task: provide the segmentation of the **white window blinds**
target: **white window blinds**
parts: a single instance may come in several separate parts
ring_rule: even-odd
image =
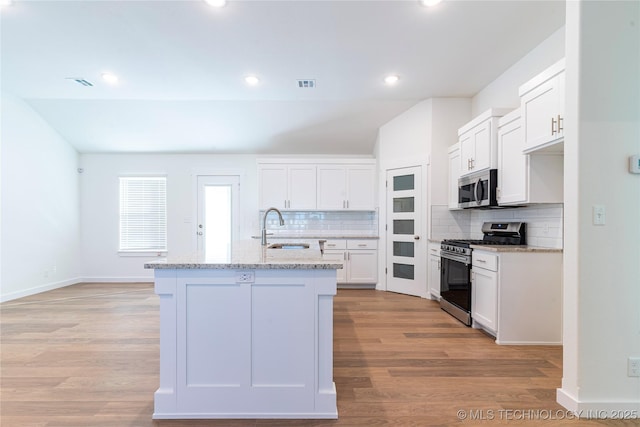
[[[120,226],[119,251],[167,251],[166,236],[166,177],[120,177]]]

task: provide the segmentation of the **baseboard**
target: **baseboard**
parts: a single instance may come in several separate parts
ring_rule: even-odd
[[[61,288],[83,282],[83,279],[78,277],[57,282],[49,283],[31,288],[19,291],[1,295],[0,298],[0,302],[5,302],[29,296],[48,291]]]
[[[83,283],[154,283],[154,277],[152,276],[150,277],[144,276],[142,277],[84,277],[82,280]]]
[[[632,401],[580,401],[559,387],[556,392],[556,401],[579,418],[590,419],[638,419],[640,411],[640,400]]]

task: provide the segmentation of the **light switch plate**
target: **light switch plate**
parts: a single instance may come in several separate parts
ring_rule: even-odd
[[[605,225],[606,221],[606,215],[605,206],[601,205],[594,205],[593,208],[593,225]]]
[[[634,155],[629,157],[629,172],[632,173],[636,174],[640,174],[640,155]]]

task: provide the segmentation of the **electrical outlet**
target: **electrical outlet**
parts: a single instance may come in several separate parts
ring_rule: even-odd
[[[236,273],[236,283],[253,283],[255,280],[254,272],[252,271],[239,271],[237,272]]]
[[[640,377],[640,357],[629,357],[628,360],[628,376],[631,377]]]

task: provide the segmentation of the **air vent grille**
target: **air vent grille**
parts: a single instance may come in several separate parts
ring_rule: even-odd
[[[301,80],[297,80],[297,84],[298,88],[307,89],[312,89],[316,87],[316,80],[314,79],[299,79]]]
[[[69,80],[74,81],[79,84],[88,87],[92,87],[93,85],[92,83],[87,80],[82,78],[73,77],[69,77],[65,79]]]

